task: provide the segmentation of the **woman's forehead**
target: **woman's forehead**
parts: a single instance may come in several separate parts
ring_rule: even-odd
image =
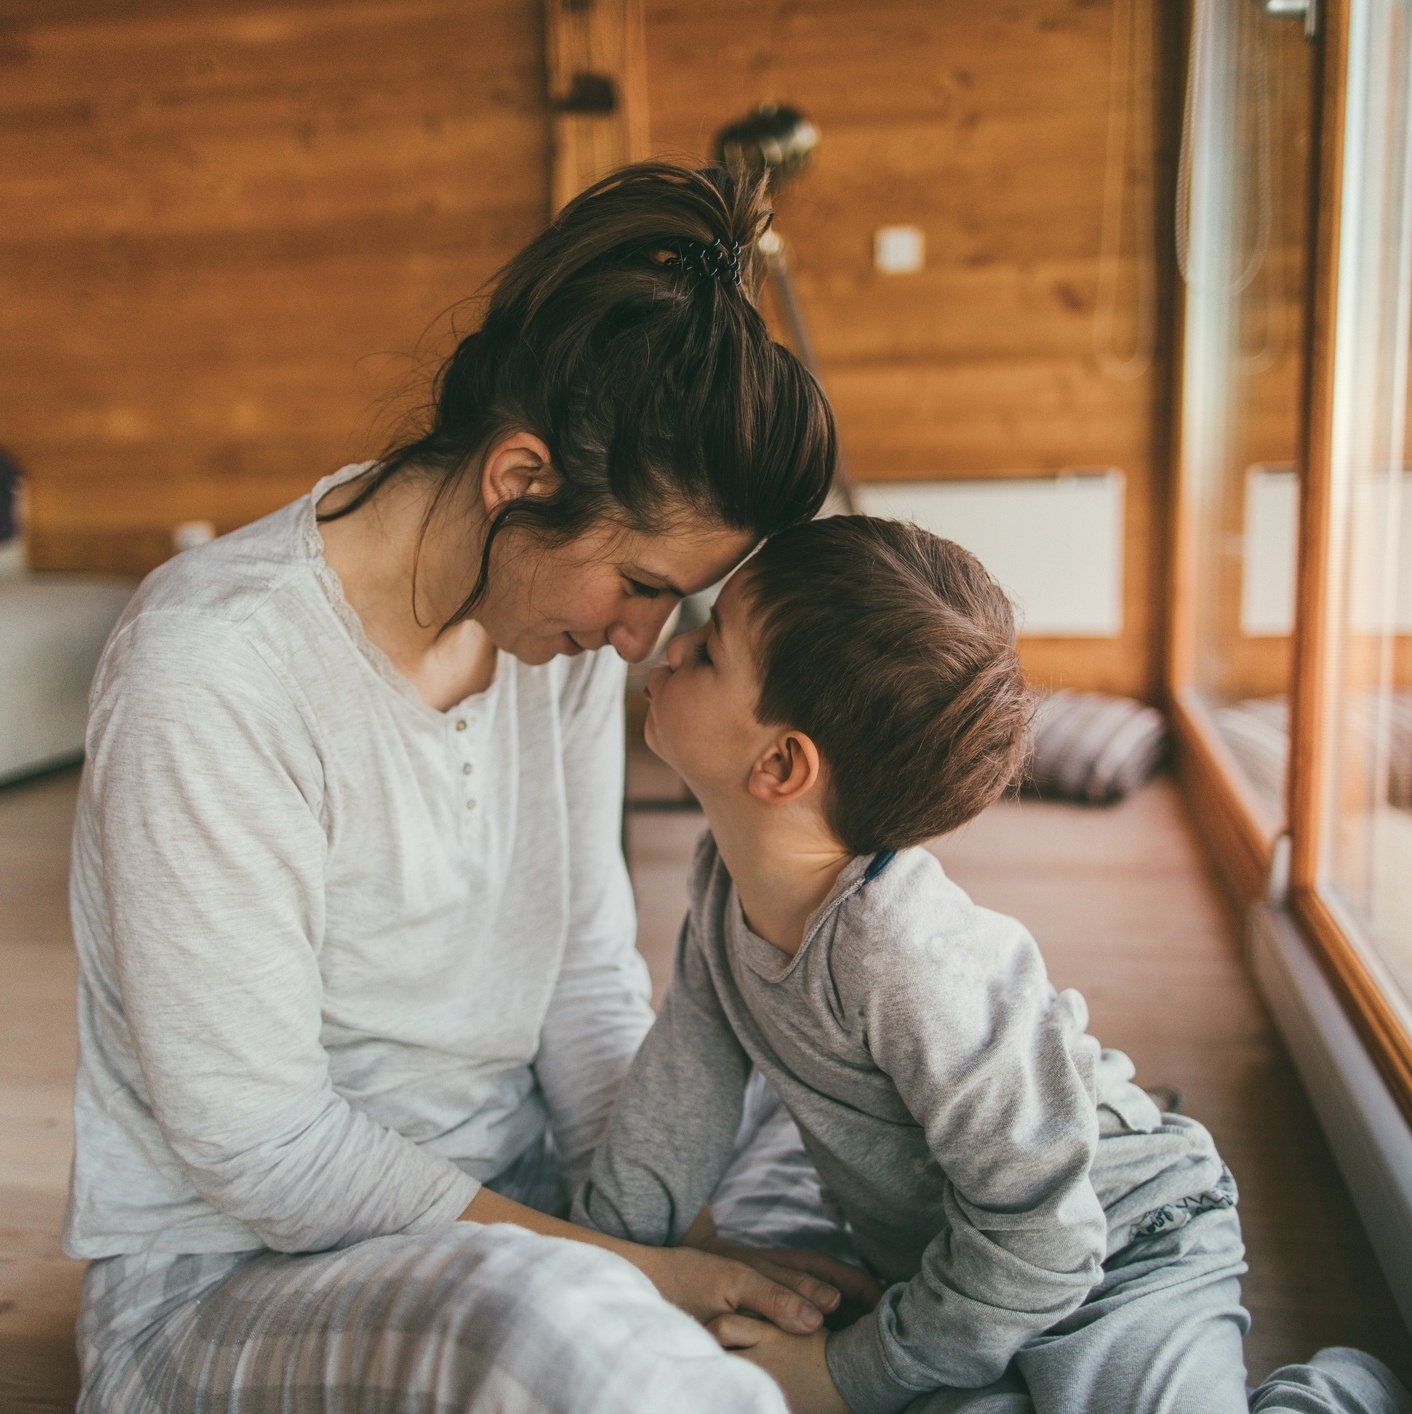
[[[668,530],[649,534],[638,531],[623,543],[623,548],[636,566],[683,594],[695,593],[723,579],[755,547],[755,538],[751,533],[709,522],[698,521],[693,524],[681,522]]]

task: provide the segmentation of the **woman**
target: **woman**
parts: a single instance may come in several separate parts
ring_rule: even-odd
[[[623,170],[580,197],[499,275],[481,328],[461,342],[440,374],[426,431],[373,464],[347,468],[273,516],[166,564],[149,578],[109,642],[95,681],[74,851],[72,907],[81,968],[75,1164],[65,1245],[89,1266],[80,1323],[85,1409],[782,1409],[778,1390],[667,1302],[702,1320],[742,1306],[806,1332],[835,1304],[847,1270],[807,1254],[738,1262],[702,1250],[650,1250],[589,1234],[554,1217],[591,1154],[619,1081],[651,1018],[620,843],[623,664],[648,654],[679,599],[720,579],[763,537],[818,510],[834,464],[833,422],[816,383],[768,334],[752,301],[755,241],[769,221],[760,189],[723,173],[650,165]]]

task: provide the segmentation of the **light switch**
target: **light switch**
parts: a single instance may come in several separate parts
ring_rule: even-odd
[[[216,528],[210,520],[181,521],[172,528],[172,541],[174,551],[178,553],[206,544],[216,538]]]
[[[874,266],[879,273],[890,274],[913,273],[923,268],[925,257],[925,239],[923,230],[914,224],[879,227],[874,234]]]

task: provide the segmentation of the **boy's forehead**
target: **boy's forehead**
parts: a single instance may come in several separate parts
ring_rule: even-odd
[[[749,562],[727,580],[711,609],[712,621],[718,640],[733,658],[739,652],[746,662],[752,662],[755,640],[751,612],[751,596],[749,590]]]
[[[711,608],[711,615],[718,633],[729,631],[737,634],[743,631],[748,615],[744,581],[745,573],[743,568],[735,573],[726,581]]]

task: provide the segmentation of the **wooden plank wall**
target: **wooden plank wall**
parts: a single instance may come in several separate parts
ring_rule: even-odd
[[[171,524],[198,517],[229,529],[297,495],[330,466],[376,450],[386,429],[381,401],[416,379],[420,336],[434,316],[471,291],[540,224],[549,206],[542,6],[533,0],[0,0],[0,434],[33,473],[33,554],[38,565],[144,570],[167,553]],[[1008,475],[1114,463],[1128,472],[1125,629],[1120,640],[1035,640],[1025,650],[1036,678],[1154,696],[1159,680],[1169,376],[1161,358],[1144,378],[1126,383],[1101,371],[1093,347],[1114,0],[1016,0],[1000,6],[939,5],[927,0],[725,0],[713,6],[646,0],[647,65],[652,145],[659,152],[702,156],[718,126],[766,98],[799,103],[824,132],[815,165],[782,200],[780,217],[854,466],[865,477]],[[869,256],[875,226],[914,221],[927,232],[928,268],[914,277],[875,277]],[[1132,179],[1161,194],[1173,155],[1162,141]]]
[[[549,194],[541,8],[530,0],[264,0],[0,1],[0,437],[32,472],[32,557],[39,566],[145,571],[169,553],[172,524],[205,517],[226,531],[294,498],[335,465],[376,451],[388,429],[383,401],[416,379],[419,341],[435,316],[474,290],[544,222]]]
[[[1101,231],[1113,0],[1021,0],[998,5],[939,4],[923,0],[721,0],[707,7],[676,0],[647,0],[649,104],[657,149],[704,155],[717,128],[764,100],[804,109],[823,134],[811,167],[780,201],[779,227],[790,243],[800,291],[855,474],[861,478],[1004,476],[1112,464],[1128,473],[1124,631],[1118,640],[1032,640],[1024,646],[1028,668],[1040,680],[1151,696],[1158,691],[1168,464],[1168,369],[1163,357],[1138,381],[1115,380],[1098,367],[1093,336]],[[871,269],[872,233],[878,225],[919,224],[927,237],[927,267],[915,276],[879,276]],[[1159,116],[1155,146],[1131,177],[1165,212],[1173,155]],[[1175,7],[1153,4],[1159,22],[1159,114],[1172,104]],[[1170,215],[1158,222],[1160,348],[1168,337]],[[1131,331],[1119,321],[1119,347]]]

